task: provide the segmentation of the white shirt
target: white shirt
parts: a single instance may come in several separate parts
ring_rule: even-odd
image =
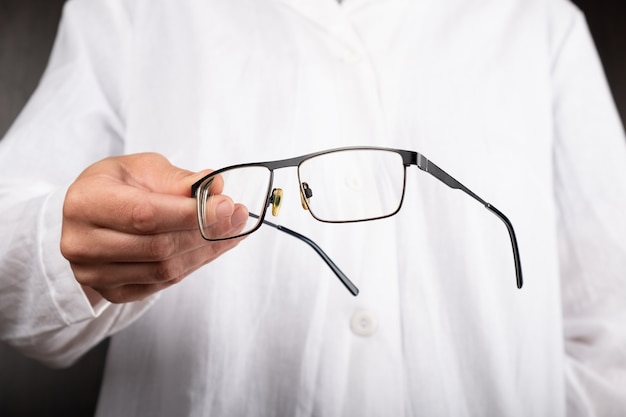
[[[0,338],[32,356],[56,366],[67,365],[105,337],[113,333],[97,416],[502,416],[621,415],[626,408],[626,152],[623,132],[582,15],[564,0],[455,1],[361,0],[261,0],[168,1],[74,0],[67,2],[52,59],[37,92],[0,145]],[[279,159],[343,145],[378,145],[419,151],[508,216],[518,233],[525,287],[517,290],[509,239],[503,224],[475,201],[413,167],[408,172],[405,201],[401,213],[387,220],[349,225],[323,225],[299,208],[298,194],[288,194],[296,175],[293,170],[278,171],[275,181],[286,189],[281,216],[272,219],[314,239],[361,289],[359,297],[351,297],[310,247],[265,226],[235,249],[159,295],[135,304],[90,306],[58,249],[64,190],[87,165],[112,154],[159,151],[179,167],[196,170],[238,163]]]

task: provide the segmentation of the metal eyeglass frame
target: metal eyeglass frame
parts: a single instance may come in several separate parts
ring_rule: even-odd
[[[451,188],[460,190],[480,203],[487,209],[498,217],[506,226],[510,239],[513,253],[517,288],[523,288],[523,279],[519,249],[513,225],[507,217],[495,207],[481,198],[461,183],[418,152],[393,148],[362,146],[329,149],[292,158],[273,161],[239,164],[226,167],[213,172],[204,177],[192,185],[191,190],[192,197],[196,198],[200,187],[206,180],[230,169],[258,166],[267,168],[270,172],[270,178],[265,205],[262,214],[249,213],[249,216],[261,220],[255,227],[248,231],[236,236],[224,238],[208,238],[200,231],[205,240],[216,241],[238,238],[253,233],[263,224],[270,226],[280,231],[288,234],[306,243],[315,250],[318,254],[331,269],[350,293],[356,296],[359,291],[355,284],[347,277],[331,259],[316,243],[309,238],[286,227],[265,220],[266,208],[271,205],[274,170],[289,167],[298,167],[305,161],[314,157],[330,153],[357,150],[376,150],[394,152],[401,156],[404,168],[402,193],[398,207],[393,213],[371,218],[354,220],[330,221],[317,218],[312,212],[308,210],[316,220],[328,223],[349,223],[367,221],[390,217],[398,213],[402,206],[406,183],[406,168],[412,165],[431,175]],[[299,181],[303,205],[307,210],[306,192],[301,181]],[[198,198],[198,221],[200,226],[201,203]]]

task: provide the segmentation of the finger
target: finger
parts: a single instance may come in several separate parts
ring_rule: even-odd
[[[220,219],[210,220],[210,214],[207,214],[207,219],[202,222],[203,226],[203,233],[206,238],[213,240],[222,239],[238,235],[244,228],[250,218],[249,213],[246,207],[240,204],[234,204],[232,212],[229,217],[225,217]]]
[[[73,264],[72,268],[77,280],[83,285],[89,286],[102,294],[107,291],[131,285],[171,285],[180,281],[194,271],[215,259],[238,244],[243,238],[214,242],[204,247],[190,251],[176,257],[161,261],[149,262],[115,263],[101,265],[81,264]]]
[[[174,166],[164,156],[157,153],[139,153],[109,158],[93,165],[86,170],[84,176],[101,175],[116,179],[138,188],[159,193],[183,196],[190,196],[191,185],[212,171],[208,170],[196,173]]]
[[[117,304],[139,301],[143,300],[150,296],[171,286],[173,284],[167,283],[160,283],[156,284],[134,284],[112,288],[97,290],[100,295],[108,301],[112,303]]]
[[[207,193],[208,195],[219,194],[223,193],[224,184],[224,180],[222,174],[211,175],[211,171],[207,171],[210,172],[197,182],[198,186],[196,193],[200,190]]]
[[[168,232],[149,235],[136,235],[105,228],[96,228],[88,230],[87,236],[83,233],[64,233],[61,242],[61,252],[70,262],[86,264],[100,264],[118,262],[140,262],[163,261],[180,255],[186,252],[211,245],[203,239],[197,225],[191,230]],[[213,224],[211,232],[216,238],[236,235],[240,232],[242,225],[232,225],[232,219],[227,217]],[[240,217],[238,213],[235,218]]]
[[[198,225],[197,220],[196,200],[191,198],[150,192],[123,184],[110,184],[107,179],[100,178],[92,181],[86,191],[84,186],[69,189],[64,203],[64,217],[70,222],[87,223],[97,227],[107,228],[132,234],[153,234],[174,231],[197,229]],[[206,213],[207,222],[213,223],[231,215],[234,210],[234,203],[226,196],[215,196],[215,202]]]

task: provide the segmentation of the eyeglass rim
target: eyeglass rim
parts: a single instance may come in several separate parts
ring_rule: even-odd
[[[402,165],[402,189],[398,204],[394,211],[383,215],[352,220],[330,220],[318,217],[306,201],[307,210],[314,219],[323,223],[336,224],[343,224],[364,222],[378,220],[395,216],[402,208],[406,190],[406,169],[412,159],[413,151],[391,148],[368,146],[352,146],[348,147],[332,148],[291,158],[262,162],[242,163],[221,168],[208,174],[193,184],[191,190],[192,197],[198,197],[198,193],[205,182],[211,178],[231,170],[252,167],[262,167],[267,169],[270,174],[263,210],[261,214],[256,214],[259,218],[255,226],[246,232],[226,238],[212,238],[205,235],[202,225],[202,213],[200,198],[197,205],[197,214],[201,233],[204,239],[211,241],[219,241],[239,238],[250,234],[259,229],[265,218],[273,184],[274,170],[289,167],[296,167],[300,192],[305,193],[302,184],[300,167],[304,162],[317,157],[333,153],[339,153],[349,151],[376,151],[393,153],[400,156]]]
[[[269,177],[265,200],[263,207],[262,213],[258,214],[254,213],[255,216],[250,216],[257,219],[256,224],[249,230],[247,232],[232,236],[221,238],[210,237],[205,234],[203,224],[204,223],[203,218],[204,207],[203,202],[207,199],[202,198],[198,198],[198,192],[202,189],[202,185],[208,180],[213,177],[229,170],[253,166],[265,167],[263,165],[257,164],[239,164],[239,165],[227,167],[213,172],[207,175],[201,180],[195,183],[194,182],[195,191],[192,191],[192,196],[196,198],[196,210],[199,230],[203,239],[214,242],[223,241],[240,238],[249,235],[259,229],[263,222],[267,211],[269,198],[270,198],[274,175],[274,171],[268,168]]]
[[[315,214],[315,210],[311,208],[310,204],[305,201],[307,208],[307,210],[312,216],[316,220],[323,223],[336,224],[345,224],[371,221],[383,219],[395,216],[401,209],[403,204],[406,190],[407,166],[404,161],[400,152],[401,150],[383,148],[367,147],[351,147],[347,148],[340,148],[326,152],[321,152],[318,154],[310,156],[299,163],[297,172],[300,191],[302,194],[304,191],[303,186],[304,182],[301,176],[301,170],[300,168],[303,163],[320,156],[326,155],[332,153],[339,153],[344,151],[363,150],[383,151],[398,154],[402,159],[402,188],[397,207],[390,213],[378,216],[362,218],[353,220],[330,220],[319,217]]]

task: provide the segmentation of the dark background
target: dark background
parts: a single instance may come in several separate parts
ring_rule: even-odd
[[[104,341],[70,369],[51,370],[29,359],[23,358],[9,348],[0,344],[0,416],[92,416],[95,408],[108,341]],[[47,61],[51,49],[64,0],[0,0],[0,138],[5,133],[35,88]],[[576,4],[585,12],[608,78],[612,91],[623,121],[626,120],[626,0],[575,0]]]

